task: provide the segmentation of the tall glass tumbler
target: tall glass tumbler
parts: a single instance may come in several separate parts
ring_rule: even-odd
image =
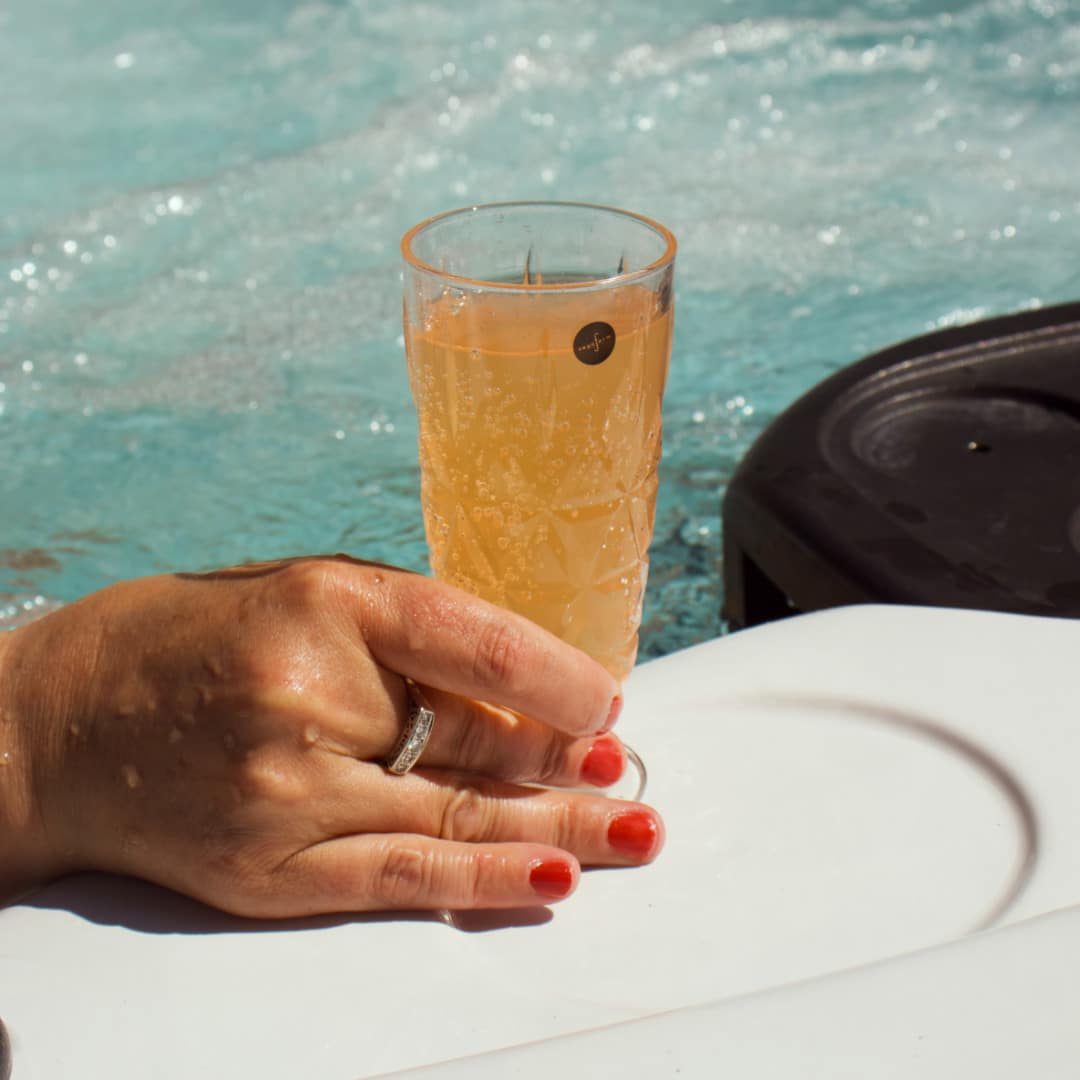
[[[418,414],[423,509],[433,571],[438,578],[526,616],[597,659],[621,681],[634,665],[654,519],[661,440],[661,403],[669,366],[673,319],[674,236],[662,225],[623,210],[581,204],[536,202],[485,205],[452,211],[417,225],[404,236],[404,329],[410,382]]]

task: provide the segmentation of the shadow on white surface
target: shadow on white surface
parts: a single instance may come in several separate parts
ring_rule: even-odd
[[[1032,876],[1037,862],[1039,845],[1038,819],[1032,801],[1021,782],[1006,765],[978,743],[936,721],[912,712],[875,703],[822,696],[804,695],[796,697],[759,695],[755,702],[810,712],[818,709],[836,716],[849,716],[853,723],[883,726],[925,740],[937,749],[954,755],[989,780],[1011,809],[1017,830],[1014,870],[997,897],[971,927],[971,932],[987,929],[997,923],[1018,900]]]
[[[323,930],[353,924],[402,923],[442,923],[469,934],[519,927],[539,926],[552,920],[552,911],[545,907],[448,913],[421,911],[326,915],[276,920],[252,919],[231,915],[164,888],[134,878],[94,873],[69,876],[22,900],[22,906],[44,910],[64,911],[100,926],[118,927],[142,934],[198,935],[258,933],[268,934]]]

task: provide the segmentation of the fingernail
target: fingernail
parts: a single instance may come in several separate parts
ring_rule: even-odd
[[[623,705],[623,698],[621,694],[617,694],[613,699],[609,708],[608,715],[601,732],[608,732],[613,728],[621,713]]]
[[[589,784],[600,787],[607,787],[614,783],[622,776],[625,766],[625,758],[621,743],[613,736],[605,735],[596,739],[592,744],[583,761],[581,769],[581,778]]]
[[[547,860],[536,863],[530,870],[530,883],[535,892],[547,899],[561,899],[568,895],[573,887],[573,871],[569,863],[562,860]]]
[[[616,850],[623,854],[636,859],[646,858],[655,848],[659,834],[658,826],[653,816],[646,811],[631,811],[620,814],[612,819],[608,828],[608,842]]]

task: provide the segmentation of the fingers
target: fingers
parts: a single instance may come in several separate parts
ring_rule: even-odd
[[[552,903],[570,895],[579,883],[581,865],[634,865],[651,861],[663,846],[663,827],[658,815],[648,807],[574,793],[541,791],[494,784],[468,786],[458,777],[437,773],[375,778],[372,765],[353,765],[354,770],[362,770],[369,797],[362,809],[364,821],[353,825],[365,831],[314,842],[275,867],[272,885],[231,906],[248,914],[283,916],[340,911],[510,908]],[[334,814],[321,806],[316,814],[326,825]],[[356,807],[366,801],[344,798],[338,808]]]
[[[571,854],[584,866],[633,866],[653,861],[665,842],[663,825],[656,811],[645,805],[581,792],[522,787],[476,776],[424,768],[400,777],[389,775],[377,766],[341,759],[327,763],[310,806],[311,820],[317,822],[321,836],[357,833],[407,833],[474,845],[517,843],[542,844]]]
[[[422,759],[424,766],[472,772],[511,782],[526,782],[570,786],[584,783],[602,787],[615,783],[624,773],[626,759],[622,745],[614,735],[578,738],[526,717],[426,687],[422,693],[437,717]]]
[[[385,667],[434,688],[498,705],[575,736],[608,730],[622,706],[618,683],[596,662],[529,621],[461,591],[417,575],[364,568],[346,585],[355,592],[361,633],[376,659]]]
[[[409,807],[409,830],[453,841],[479,843],[532,841],[571,852],[583,866],[629,866],[650,863],[659,853],[665,840],[662,822],[656,811],[646,805],[578,792],[524,788],[457,774],[426,771],[412,780],[419,788]]]
[[[576,888],[580,877],[579,863],[567,853],[537,843],[472,845],[407,834],[368,835],[333,838],[297,853],[275,870],[275,887],[265,901],[274,909],[258,913],[281,916],[346,911],[454,909],[458,910],[538,906],[564,899]]]
[[[263,843],[236,848],[219,866],[223,872],[191,876],[194,867],[187,859],[180,870],[151,877],[234,913],[254,917],[284,917],[344,911],[510,908],[545,904],[567,898],[579,884],[581,865],[628,866],[652,862],[664,843],[663,825],[655,811],[644,805],[577,793],[523,788],[491,781],[468,784],[462,775],[434,771],[397,777],[388,775],[379,766],[335,756],[321,768],[319,782],[304,801],[304,814],[292,817],[288,853],[278,858]]]
[[[436,718],[420,762],[428,767],[471,772],[514,783],[539,783],[560,786],[611,786],[624,774],[627,758],[621,742],[612,734],[577,738],[526,717],[426,687],[420,689],[424,703],[433,709]],[[309,701],[310,713],[303,714],[310,722],[298,723],[302,741],[317,732],[315,740],[324,748],[352,759],[383,762],[406,726],[409,711],[406,692],[402,687],[402,704],[357,715],[355,710],[342,709],[335,712],[328,707]]]

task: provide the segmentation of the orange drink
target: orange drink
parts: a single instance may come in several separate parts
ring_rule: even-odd
[[[661,441],[661,405],[671,349],[673,238],[658,225],[622,212],[568,204],[516,204],[456,212],[406,235],[405,337],[410,381],[418,414],[423,510],[435,576],[515,611],[586,651],[622,680],[634,665],[654,517]],[[513,249],[517,280],[487,280],[485,276],[508,278],[510,255],[485,259],[470,255],[479,266],[461,265],[458,275],[443,268],[470,246],[448,234],[445,263],[417,255],[417,232],[455,217],[453,233],[486,226],[473,215],[503,215],[493,234]],[[596,270],[584,268],[580,241],[566,254],[555,241],[561,228],[578,238],[598,216]],[[520,216],[530,228],[505,224]]]

